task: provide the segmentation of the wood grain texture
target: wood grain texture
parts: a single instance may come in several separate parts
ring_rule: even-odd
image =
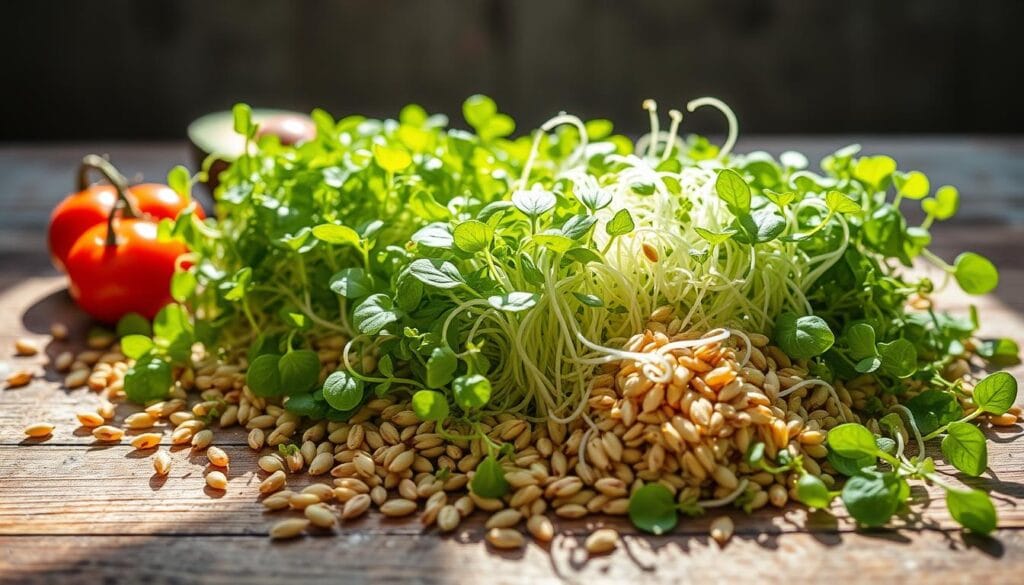
[[[774,582],[820,584],[824,582],[888,584],[926,583],[930,585],[983,583],[997,585],[1019,583],[1024,566],[1024,532],[1003,530],[990,540],[941,531],[914,532],[888,531],[840,534],[769,534],[736,536],[723,549],[705,536],[628,537],[609,555],[588,559],[577,535],[558,535],[548,548],[531,543],[523,550],[512,553],[492,551],[475,536],[396,535],[372,536],[356,532],[333,538],[306,537],[290,542],[272,543],[263,538],[200,536],[185,538],[154,536],[58,536],[0,537],[0,585],[89,585],[124,582],[169,585],[188,583],[270,585],[282,583],[359,585],[401,582],[440,584],[659,583],[686,584]]]

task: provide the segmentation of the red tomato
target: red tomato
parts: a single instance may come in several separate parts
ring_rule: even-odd
[[[166,304],[171,303],[170,286],[177,258],[188,250],[181,241],[159,241],[157,223],[144,219],[116,219],[113,224],[117,245],[107,245],[107,224],[101,223],[88,229],[71,248],[65,262],[70,282],[70,293],[79,306],[96,319],[108,323],[114,323],[128,312],[136,312],[151,320]]]
[[[90,228],[98,224],[104,224],[117,199],[116,189],[111,185],[94,185],[82,191],[69,195],[52,212],[49,227],[48,240],[52,260],[58,269],[64,270],[67,256],[75,242]],[[128,187],[127,194],[130,201],[139,212],[156,220],[167,218],[173,219],[190,204],[168,186],[154,183],[146,183]],[[206,217],[202,208],[197,205],[194,213],[201,219]]]

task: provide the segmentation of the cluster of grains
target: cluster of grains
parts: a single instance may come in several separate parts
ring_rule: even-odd
[[[594,426],[587,436],[585,454],[589,470],[580,474],[585,479],[603,476],[619,477],[637,487],[637,480],[662,483],[684,503],[712,502],[727,503],[738,499],[748,511],[770,504],[781,507],[792,497],[797,474],[774,474],[747,466],[745,456],[753,442],[763,442],[766,456],[774,461],[783,449],[803,459],[803,468],[832,486],[836,481],[825,463],[827,430],[839,424],[859,420],[850,410],[851,396],[841,387],[836,389],[809,376],[806,363],[794,362],[762,335],[737,333],[724,340],[697,345],[692,334],[672,333],[671,312],[656,312],[648,330],[631,339],[625,349],[630,352],[661,357],[652,369],[643,367],[648,362],[627,360],[609,365],[592,380],[590,404]]]
[[[634,357],[602,366],[591,379],[587,414],[567,424],[551,421],[536,423],[508,414],[482,417],[475,428],[487,437],[463,438],[474,434],[467,424],[449,420],[446,434],[416,416],[403,392],[368,401],[348,422],[307,420],[285,409],[283,399],[256,397],[245,384],[245,359],[227,363],[199,353],[193,356],[193,367],[178,369],[170,396],[116,420],[115,404],[124,400],[124,374],[130,365],[112,335],[92,335],[84,352],[60,354],[51,366],[64,374],[67,388],[87,386],[101,397],[98,409],[75,414],[100,442],[121,442],[127,429],[134,449],[151,451],[154,472],[164,477],[171,472],[172,456],[161,445],[191,446],[194,451],[205,451],[209,464],[205,479],[208,490],[227,490],[230,476],[229,454],[216,445],[216,429],[244,428],[260,469],[258,492],[266,511],[292,515],[274,523],[269,532],[273,539],[293,538],[309,531],[328,532],[365,515],[373,508],[391,518],[418,516],[422,525],[449,534],[477,510],[487,515],[485,539],[494,548],[524,547],[527,534],[542,544],[555,538],[555,524],[595,515],[626,516],[630,494],[651,481],[665,485],[681,502],[709,508],[733,503],[749,511],[769,505],[782,507],[791,499],[796,473],[774,474],[747,466],[743,457],[753,442],[764,443],[766,457],[775,460],[782,449],[802,456],[803,468],[833,486],[835,473],[824,460],[827,431],[835,425],[858,419],[854,413],[881,392],[866,377],[830,386],[809,376],[806,362],[793,361],[763,336],[738,333],[706,339],[680,333],[668,307],[656,310],[645,330],[625,344]],[[482,497],[469,489],[475,468],[489,454],[488,444],[511,445],[511,454],[501,460],[510,490],[500,499]],[[323,378],[338,368],[346,338],[334,335],[316,342]],[[616,549],[620,535],[611,528],[598,528],[584,541],[591,555]],[[724,515],[712,521],[711,536],[722,544],[732,536],[733,522]],[[43,438],[52,434],[53,424],[36,423],[24,428],[27,436]],[[348,356],[367,374],[377,367],[373,356]],[[31,356],[35,345],[19,342],[17,353]]]

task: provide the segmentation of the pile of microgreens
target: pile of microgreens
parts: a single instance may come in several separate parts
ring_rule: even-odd
[[[437,422],[441,434],[481,436],[476,422],[485,414],[512,413],[530,420],[571,421],[585,414],[588,379],[595,365],[623,359],[637,360],[658,372],[657,354],[635,354],[619,349],[659,305],[673,304],[685,332],[729,328],[766,333],[792,358],[813,360],[813,374],[825,383],[869,373],[886,393],[903,394],[916,383],[931,388],[904,403],[914,435],[943,436],[950,462],[979,472],[977,435],[967,437],[957,396],[964,388],[941,377],[944,366],[965,353],[964,344],[978,327],[977,319],[906,310],[910,295],[930,293],[933,284],[903,272],[918,257],[938,265],[968,293],[983,294],[995,288],[999,275],[988,259],[965,252],[951,266],[928,251],[930,225],[953,216],[959,204],[956,188],[941,186],[933,195],[926,175],[903,171],[887,156],[858,156],[859,147],[846,147],[823,160],[818,174],[799,153],[733,155],[738,126],[731,110],[713,97],[694,100],[686,108],[715,107],[726,116],[730,134],[721,149],[698,137],[680,138],[681,111],[671,110],[669,130],[661,131],[655,103],[647,101],[652,131],[636,143],[612,132],[612,122],[559,114],[530,136],[510,138],[516,124],[486,96],[472,96],[462,108],[471,132],[447,128],[447,119],[412,104],[394,121],[352,116],[336,121],[322,110],[313,111],[318,137],[297,147],[282,146],[274,136],[258,137],[248,106],[235,106],[235,130],[246,138],[245,152],[219,179],[216,217],[201,221],[192,214],[162,225],[164,236],[184,238],[191,249],[171,287],[175,300],[151,325],[129,319],[120,327],[126,354],[137,360],[124,384],[129,397],[142,403],[165,396],[173,367],[185,364],[194,341],[228,357],[248,356],[247,384],[259,396],[287,396],[285,408],[313,419],[346,420],[370,397],[407,392],[419,417]],[[943,485],[922,450],[912,459],[904,457],[905,429],[875,398],[861,415],[882,417],[898,444],[894,451],[857,424],[829,434],[835,468],[852,477],[841,494],[852,515],[866,525],[883,523],[907,497],[906,478],[920,478]],[[322,381],[314,341],[331,333],[346,337],[343,365]],[[985,494],[950,491],[954,518],[982,533],[989,524],[972,521]],[[501,490],[500,446],[487,441],[491,451],[473,486],[492,495]],[[984,343],[977,352],[997,365],[1016,359],[1017,347],[1010,339]],[[807,474],[804,502],[822,508],[833,495]],[[911,227],[899,210],[917,199],[928,218]],[[188,176],[178,167],[168,181],[181,192],[189,190]],[[376,357],[376,368],[365,369],[352,355]],[[763,465],[801,469],[798,459]],[[883,472],[873,468],[878,457],[893,468]]]

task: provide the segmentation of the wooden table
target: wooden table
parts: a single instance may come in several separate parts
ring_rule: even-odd
[[[549,548],[530,544],[523,552],[495,554],[482,543],[482,522],[477,518],[451,538],[420,530],[418,523],[384,521],[375,515],[337,531],[334,537],[308,537],[285,543],[271,543],[265,535],[271,522],[256,500],[255,459],[240,430],[219,435],[232,460],[229,490],[219,494],[204,489],[204,458],[178,448],[170,477],[154,479],[149,459],[136,455],[128,445],[99,445],[75,423],[74,411],[97,402],[88,390],[62,390],[57,374],[48,371],[27,388],[0,391],[0,584],[65,583],[376,583],[394,579],[432,583],[613,582],[822,581],[1018,583],[1024,578],[1024,479],[1019,426],[989,431],[991,472],[970,483],[991,492],[1000,513],[1000,530],[990,539],[961,534],[935,490],[916,489],[918,516],[901,518],[891,530],[859,531],[842,512],[809,514],[796,508],[734,516],[737,534],[723,549],[707,537],[708,518],[684,520],[673,535],[656,538],[637,535],[620,521],[607,522],[628,532],[623,546],[610,555],[587,560],[580,537],[602,519],[560,525],[564,531]],[[10,359],[12,339],[25,335],[43,342],[50,357],[67,348],[62,342],[48,343],[49,324],[61,320],[81,334],[89,325],[68,301],[61,278],[48,265],[42,231],[49,209],[70,188],[75,161],[86,152],[108,152],[125,171],[158,178],[186,155],[181,145],[0,146],[0,370],[31,362],[43,372],[44,357]],[[951,289],[941,295],[942,307],[964,311],[972,301],[980,307],[985,336],[1023,337],[1024,227],[1020,223],[1023,139],[888,139],[864,138],[872,151],[893,152],[927,173],[961,185],[965,219],[935,228],[936,252],[948,259],[967,247],[990,256],[1002,268],[1002,283],[995,294],[973,300]],[[820,155],[850,138],[764,138],[745,139],[740,150],[797,148]],[[48,440],[25,440],[21,428],[33,421],[54,421],[58,428]]]

